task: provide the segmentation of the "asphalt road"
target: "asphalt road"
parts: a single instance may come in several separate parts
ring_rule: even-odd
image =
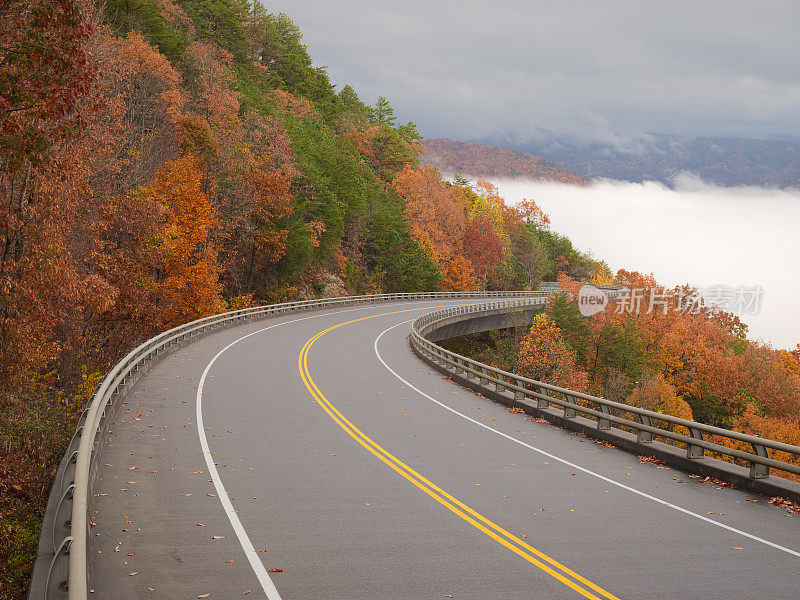
[[[431,307],[452,303],[414,301],[295,314],[244,325],[208,336],[164,358],[137,384],[118,411],[102,453],[94,491],[90,548],[92,598],[135,598],[404,599],[567,599],[571,598],[792,599],[800,598],[800,517],[771,506],[763,497],[709,484],[675,470],[639,461],[635,456],[516,413],[453,384],[418,360],[408,348],[409,320]]]

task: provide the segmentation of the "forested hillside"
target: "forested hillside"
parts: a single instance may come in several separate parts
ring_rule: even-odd
[[[589,180],[585,177],[569,170],[558,164],[522,151],[502,147],[471,142],[463,142],[442,138],[426,140],[424,144],[425,152],[421,160],[442,170],[488,178],[526,178],[580,185],[588,185]]]
[[[582,278],[604,268],[547,228],[547,219],[532,201],[509,208],[490,184],[446,183],[433,167],[420,167],[421,137],[413,123],[400,123],[387,99],[364,103],[350,86],[334,87],[324,69],[315,66],[293,21],[245,0],[10,0],[0,4],[0,253],[0,527],[2,598],[23,597],[51,480],[81,411],[103,373],[130,348],[161,330],[212,313],[258,304],[325,295],[424,290],[463,290],[533,286],[562,269]]]

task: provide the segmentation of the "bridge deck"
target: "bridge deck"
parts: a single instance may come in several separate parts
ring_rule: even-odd
[[[758,496],[705,483],[674,470],[642,463],[634,456],[506,410],[451,383],[416,359],[407,347],[408,322],[425,308],[453,301],[392,303],[296,314],[245,325],[208,336],[161,360],[132,390],[115,416],[94,489],[90,542],[91,584],[94,598],[264,598],[273,584],[282,599],[515,598],[797,598],[800,594],[800,515],[788,516]],[[363,319],[326,332],[308,349],[308,387],[297,362],[306,343],[321,331],[353,319]],[[203,384],[200,432],[196,416],[199,380],[216,355]],[[205,439],[219,480],[209,468],[200,438]]]

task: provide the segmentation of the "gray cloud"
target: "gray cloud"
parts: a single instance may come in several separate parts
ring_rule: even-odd
[[[300,26],[316,64],[327,66],[334,83],[350,83],[367,102],[381,94],[390,98],[401,119],[415,121],[427,137],[473,138],[500,132],[525,133],[539,129],[574,132],[602,137],[645,131],[689,135],[766,137],[800,135],[800,73],[798,69],[800,5],[796,0],[728,1],[614,1],[530,2],[503,0],[419,1],[391,2],[359,0],[269,0],[269,11],[284,12]]]

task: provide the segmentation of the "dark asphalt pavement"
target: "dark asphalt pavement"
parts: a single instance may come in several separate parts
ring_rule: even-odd
[[[283,599],[560,599],[565,598],[796,599],[800,596],[800,517],[769,505],[763,497],[702,482],[681,472],[641,462],[635,456],[515,413],[455,385],[415,358],[408,346],[409,321],[429,307],[454,303],[416,301],[294,314],[244,325],[203,338],[163,359],[135,386],[115,416],[94,489],[90,542],[91,586],[94,598],[265,598],[265,576]],[[322,396],[353,426],[388,453],[382,461],[325,410],[304,384],[297,361],[307,341],[331,326],[384,313],[333,329],[316,340],[308,352],[308,371]],[[202,390],[203,433],[220,480],[216,486],[203,454],[196,416],[198,382],[214,356]],[[428,491],[439,487],[453,499]],[[496,524],[517,541],[497,533]],[[247,543],[257,551],[247,557]]]

